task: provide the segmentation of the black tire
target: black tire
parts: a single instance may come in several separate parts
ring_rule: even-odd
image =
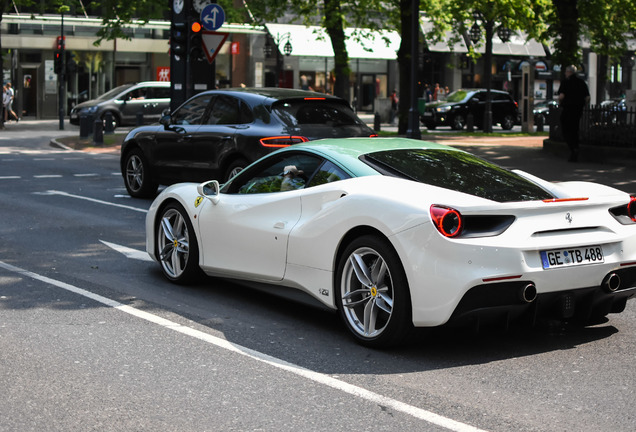
[[[435,130],[436,128],[436,124],[432,123],[426,123],[425,125],[428,130]]]
[[[356,341],[362,345],[373,348],[387,348],[404,342],[413,331],[410,293],[404,269],[396,252],[387,240],[377,236],[366,235],[353,240],[344,250],[337,268],[334,293],[337,307],[345,325]],[[368,308],[372,308],[374,318],[364,312]]]
[[[194,230],[187,213],[180,204],[173,202],[163,208],[155,228],[156,252],[163,274],[169,281],[179,284],[185,284],[193,282],[199,278],[202,273],[198,261],[198,244]]]
[[[249,165],[247,161],[241,158],[240,158],[231,162],[226,169],[224,174],[223,181],[226,182],[231,178],[235,176],[239,172]]]
[[[464,116],[458,114],[453,117],[451,121],[451,126],[453,130],[462,130],[464,127],[466,123]]]
[[[122,173],[126,188],[131,197],[140,198],[146,198],[153,197],[156,193],[158,188],[158,184],[152,181],[148,163],[142,151],[135,147],[126,154],[122,168]]]
[[[501,123],[501,125],[502,129],[506,130],[510,130],[514,127],[515,121],[515,120],[514,116],[510,115],[505,115]]]

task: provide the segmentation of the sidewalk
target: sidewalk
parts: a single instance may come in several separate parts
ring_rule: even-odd
[[[475,154],[509,169],[520,169],[550,181],[592,181],[612,186],[630,193],[636,193],[636,169],[626,163],[601,163],[594,161],[584,161],[577,163],[567,163],[567,155],[561,156],[544,150],[543,143],[545,136],[513,136],[509,137],[493,136],[470,136],[445,133],[443,134],[425,134],[423,139],[429,141],[437,141]],[[61,137],[75,136],[79,138],[79,127],[64,123],[64,130],[59,130],[59,120],[27,120],[16,123],[12,122],[7,124],[4,130],[0,130],[0,147],[4,140],[11,140],[15,138],[41,138],[49,141],[51,146],[73,150],[69,147],[62,145],[57,139]],[[92,152],[108,153],[115,155],[119,155],[119,146],[112,147],[96,147],[85,150]],[[382,130],[397,131],[397,126],[382,125]],[[118,133],[127,131],[131,128],[121,128]]]

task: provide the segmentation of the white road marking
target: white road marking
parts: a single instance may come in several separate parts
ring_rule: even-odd
[[[53,178],[62,178],[62,175],[34,175],[33,177],[38,179]]]
[[[99,241],[105,245],[122,254],[128,258],[144,261],[153,262],[152,258],[144,251],[141,251],[121,245],[116,244],[104,241],[100,239]]]
[[[73,174],[73,176],[78,177],[94,177],[99,175],[96,173],[86,173],[84,174]]]
[[[71,194],[62,191],[50,190],[45,192],[39,193],[37,194],[46,195],[57,195],[69,197],[79,199],[111,206],[127,209],[144,213],[148,213],[148,210],[120,204],[110,202],[82,196]]]
[[[13,179],[21,179],[21,177],[19,176],[0,176],[0,180]]]
[[[226,340],[180,324],[147,312],[136,309],[78,287],[41,275],[29,271],[4,262],[0,260],[0,267],[11,272],[55,286],[88,298],[136,317],[188,336],[195,338],[215,346],[292,373],[318,383],[341,391],[382,406],[388,407],[413,417],[455,432],[486,432],[481,429],[396,400],[345,382],[324,374],[313,371]]]

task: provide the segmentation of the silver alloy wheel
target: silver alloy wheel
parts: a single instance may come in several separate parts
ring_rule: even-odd
[[[231,179],[244,169],[244,167],[236,166],[229,172],[228,179]]]
[[[158,229],[157,238],[157,242],[160,262],[165,273],[170,277],[176,279],[180,278],[185,273],[189,257],[189,245],[190,241],[189,236],[188,227],[182,214],[177,210],[173,208],[169,208],[163,215]]]
[[[355,250],[348,258],[343,268],[340,294],[342,298],[343,312],[352,329],[365,338],[374,338],[380,335],[385,330],[389,323],[393,312],[393,283],[388,265],[380,254],[370,247],[362,247]]]
[[[132,154],[128,159],[126,165],[126,181],[131,191],[135,192],[139,192],[143,186],[144,176],[144,167],[143,162],[140,157],[136,154]]]

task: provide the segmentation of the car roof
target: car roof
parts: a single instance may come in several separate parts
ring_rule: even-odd
[[[152,86],[161,87],[170,87],[171,83],[168,81],[143,81],[145,82],[140,82],[132,84],[135,86],[147,86],[154,87]]]
[[[354,175],[358,176],[378,174],[378,172],[370,167],[359,159],[361,155],[382,151],[406,149],[420,149],[462,151],[452,147],[437,143],[398,137],[353,137],[351,138],[331,138],[305,142],[285,148],[276,153],[303,150],[308,151],[338,162],[351,171]]]
[[[236,96],[239,95],[257,95],[265,98],[277,100],[291,99],[318,98],[335,101],[343,101],[343,99],[332,95],[316,92],[298,89],[278,88],[267,88],[269,87],[257,88],[241,87],[239,88],[232,88],[211,90],[204,92],[210,94],[232,94]]]

